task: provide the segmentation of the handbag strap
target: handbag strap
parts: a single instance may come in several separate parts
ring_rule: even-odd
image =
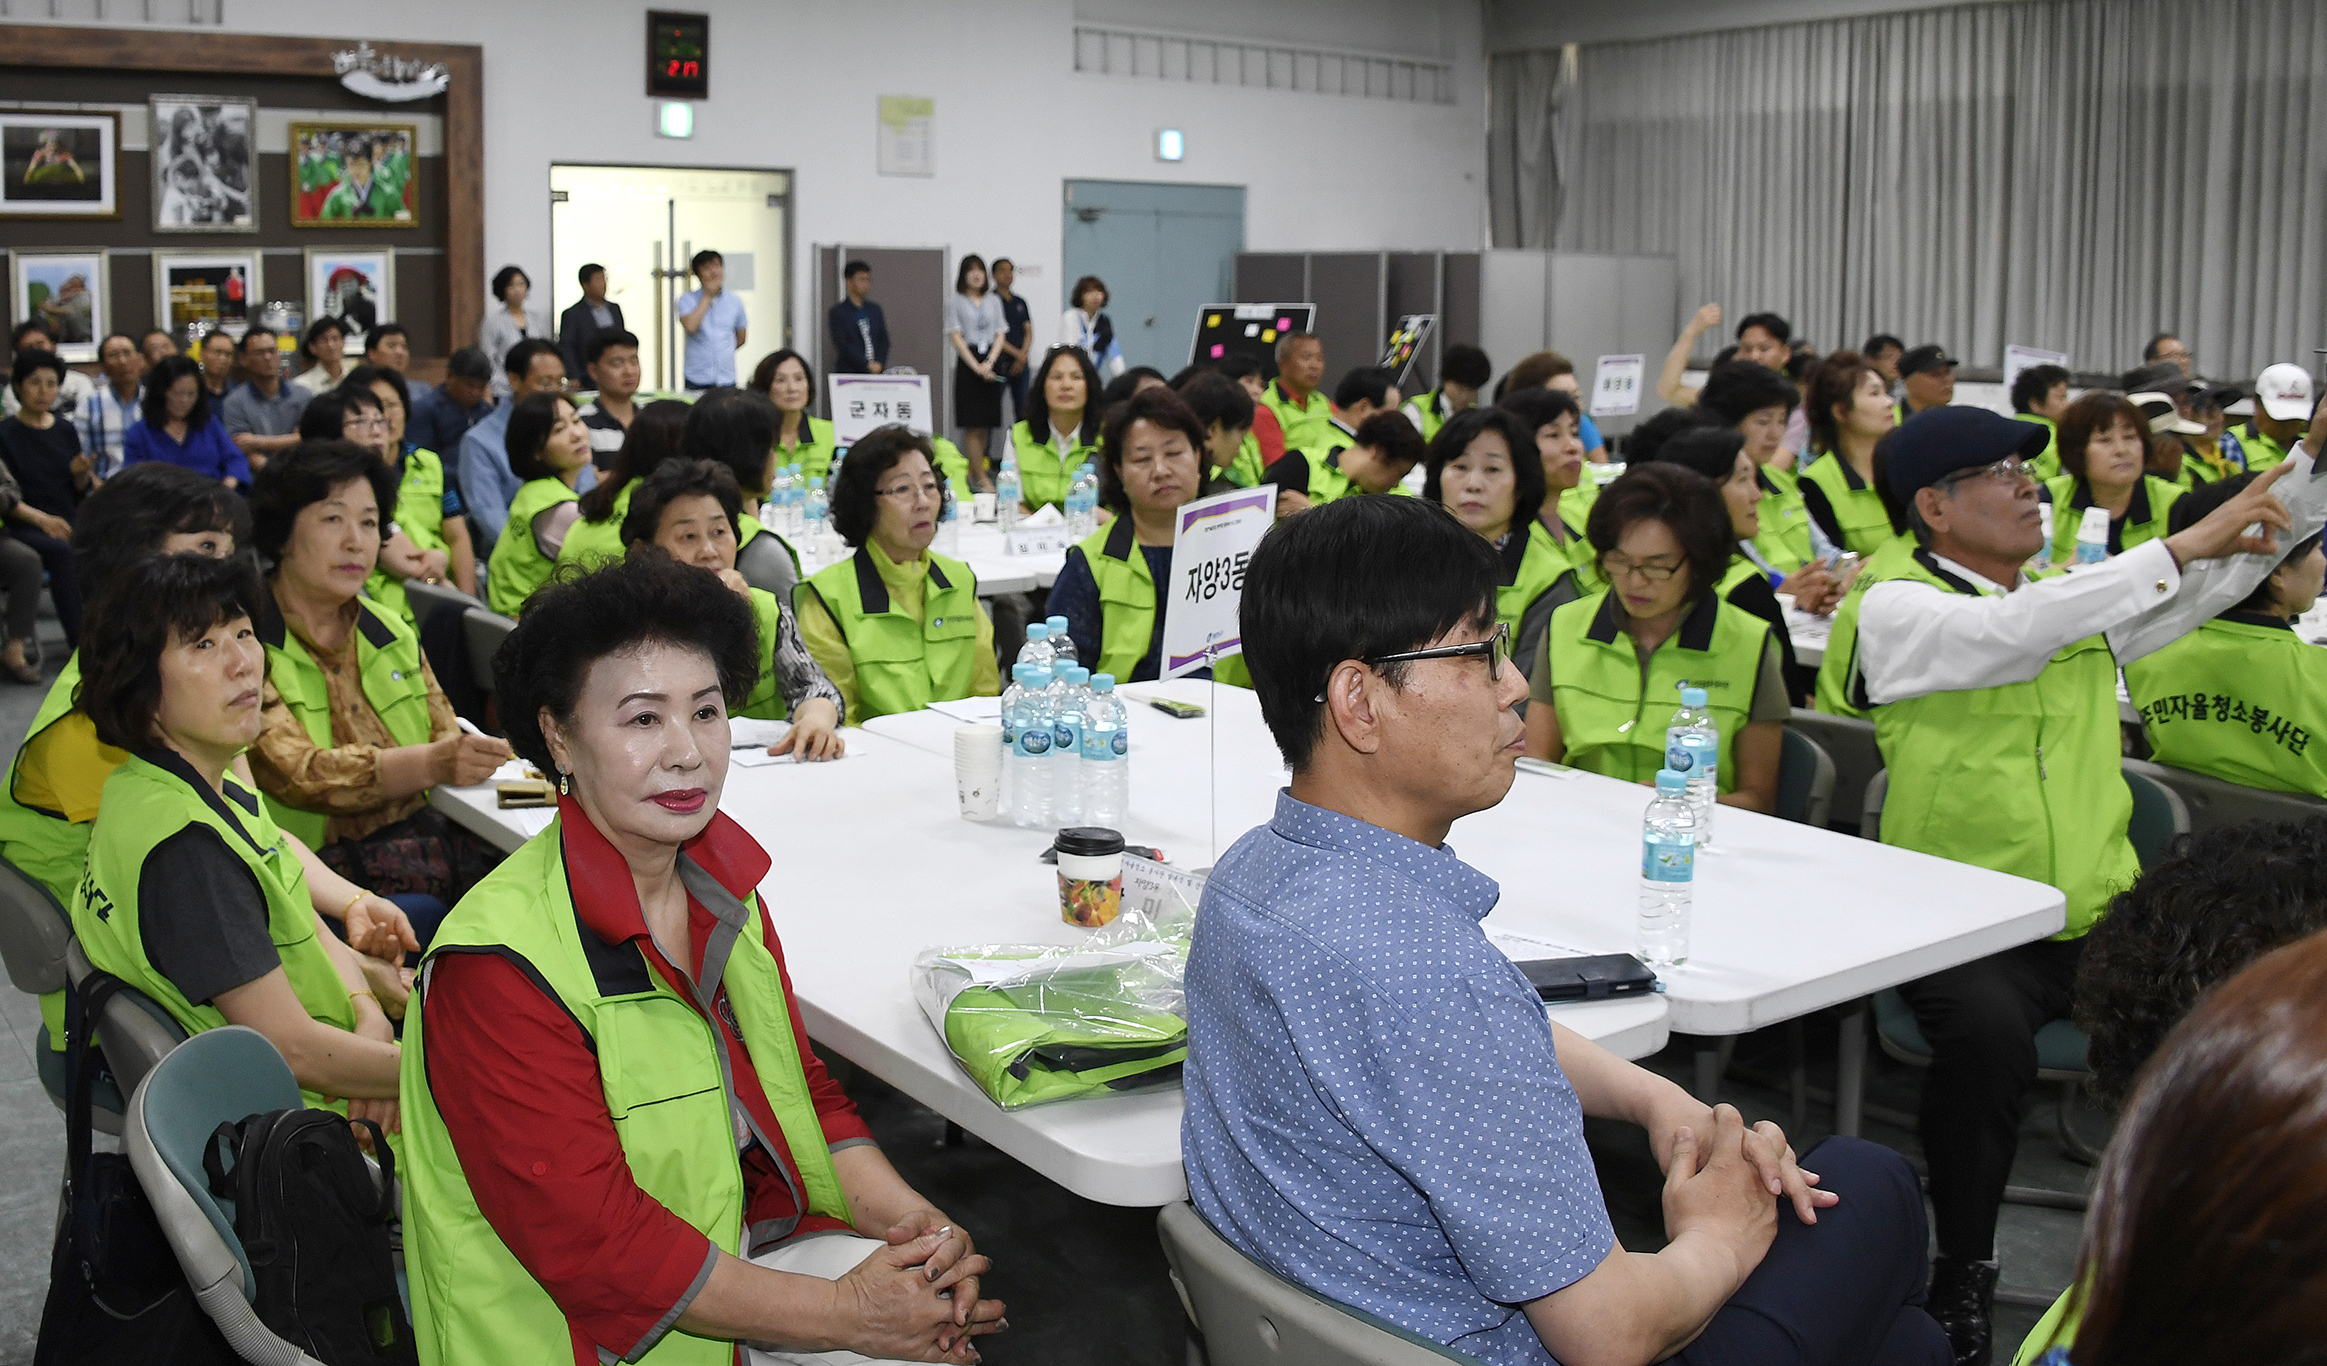
[[[99,1053],[95,1027],[112,997],[126,985],[119,979],[102,971],[92,973],[68,993],[67,1030],[68,1073],[66,1103],[66,1121],[68,1145],[66,1181],[73,1200],[84,1198],[87,1172],[93,1149],[93,1069]]]

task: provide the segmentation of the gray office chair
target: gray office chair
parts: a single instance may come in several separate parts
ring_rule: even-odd
[[[771,531],[753,538],[751,543],[738,551],[735,566],[740,576],[751,586],[773,594],[788,609],[792,601],[794,587],[801,580],[795,553],[783,537]]]
[[[1826,827],[1836,780],[1836,766],[1823,747],[1807,735],[1790,727],[1784,730],[1775,814],[1787,820],[1822,828]]]
[[[486,606],[482,601],[448,583],[429,584],[416,579],[408,579],[403,582],[405,594],[411,606],[413,622],[416,627],[423,625],[438,611],[448,609],[463,611],[473,607],[482,609]]]
[[[70,979],[66,960],[73,941],[69,916],[47,888],[5,860],[0,860],[0,961],[4,961],[11,984],[34,997],[65,990]],[[67,1081],[67,1058],[58,1039],[52,1037],[44,1020],[33,1042],[38,1074],[53,1104],[64,1107]],[[100,1133],[119,1134],[125,1100],[107,1073],[98,1074],[93,1089],[93,1122]]]
[[[2191,815],[2187,806],[2171,787],[2142,770],[2157,767],[2140,761],[2122,761],[2124,779],[2133,799],[2133,811],[2129,821],[2128,837],[2135,849],[2141,867],[2145,872],[2169,851],[2175,838],[2191,831]]]
[[[1879,841],[1881,812],[1887,796],[1888,777],[1887,768],[1878,768],[1864,784],[1860,809],[1861,815],[1859,834],[1862,838]]]
[[[1835,767],[1835,780],[1830,806],[1831,814],[1844,821],[1863,810],[1866,785],[1884,766],[1873,723],[1859,718],[1830,715],[1797,706],[1786,723],[1788,731],[1797,731],[1816,742],[1827,754]]]
[[[2182,800],[2188,819],[2188,829],[2199,833],[2256,819],[2298,822],[2327,815],[2327,802],[2307,795],[2270,791],[2247,787],[2199,773],[2147,761],[2127,759],[2122,765],[2128,775],[2137,774],[2161,785]]]
[[[1192,1325],[1201,1336],[1204,1356],[1212,1366],[1434,1366],[1447,1362],[1476,1364],[1477,1359],[1417,1336],[1372,1315],[1323,1298],[1284,1280],[1244,1255],[1215,1233],[1191,1205],[1181,1201],[1161,1208],[1157,1224],[1173,1282]]]
[[[121,1096],[128,1096],[154,1067],[187,1039],[185,1031],[163,1005],[137,988],[125,984],[109,1001],[95,1023],[95,1036]],[[67,972],[77,991],[95,970],[76,939],[67,946]],[[94,1094],[101,1101],[105,1093],[100,1090]],[[102,1129],[104,1116],[96,1117]]]
[[[265,1037],[246,1027],[228,1026],[199,1034],[157,1066],[133,1092],[123,1138],[132,1167],[197,1300],[239,1357],[258,1366],[321,1366],[314,1359],[267,1328],[254,1309],[255,1283],[244,1248],[235,1232],[231,1203],[210,1193],[203,1155],[220,1123],[237,1123],[254,1114],[304,1105],[291,1070]]]
[[[479,605],[466,609],[464,616],[464,641],[470,662],[472,679],[479,690],[489,695],[494,691],[493,657],[500,644],[515,629],[516,621]]]

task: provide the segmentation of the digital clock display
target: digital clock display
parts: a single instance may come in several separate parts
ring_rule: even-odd
[[[654,97],[690,99],[703,99],[708,97],[708,15],[660,11],[648,11],[648,52],[647,93]]]

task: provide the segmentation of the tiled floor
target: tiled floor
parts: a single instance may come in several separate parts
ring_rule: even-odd
[[[1009,1301],[1010,1332],[988,1342],[988,1361],[1055,1366],[1179,1366],[1184,1360],[1184,1320],[1155,1237],[1153,1211],[1112,1208],[1083,1201],[976,1139],[945,1147],[939,1117],[875,1080],[859,1074],[849,1088],[904,1176],[971,1229],[997,1265],[988,1292]],[[32,997],[0,989],[0,1278],[0,1366],[30,1362],[46,1285],[63,1147],[62,1123],[32,1067],[38,1016]],[[1660,1179],[1638,1130],[1594,1122],[1588,1132],[1619,1236],[1635,1250],[1661,1246]],[[2071,1274],[2079,1216],[2056,1210],[2006,1206],[2000,1245],[2007,1283],[2057,1290]],[[1786,1095],[1747,1078],[1781,1070],[1782,1044],[1776,1032],[1743,1040],[1723,1094],[1755,1118],[1787,1119]],[[2052,1101],[2049,1093],[2031,1106],[2013,1182],[2030,1186],[2080,1189],[2090,1173],[2061,1157],[2051,1135]],[[1912,1112],[1917,1074],[1877,1056],[1870,1062],[1869,1099],[1874,1105]],[[0,684],[0,733],[12,754],[41,699],[35,689]],[[1813,1084],[1831,1085],[1834,1042],[1832,1022],[1814,1021],[1809,1032]],[[2037,1310],[1999,1307],[1996,1338],[2005,1357],[2034,1322]],[[1870,1119],[1866,1134],[1920,1160],[1913,1133]],[[1679,1042],[1650,1064],[1685,1083],[1690,1059]],[[45,620],[52,677],[64,654],[53,620]],[[2107,1124],[2088,1109],[2079,1130],[2098,1144]],[[1831,1113],[1813,1105],[1808,1139],[1826,1131]]]

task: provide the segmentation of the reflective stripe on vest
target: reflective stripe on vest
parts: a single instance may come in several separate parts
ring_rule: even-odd
[[[488,570],[488,600],[492,610],[513,618],[519,615],[525,599],[549,577],[555,563],[543,555],[532,532],[534,518],[561,503],[578,500],[575,490],[559,479],[545,478],[526,482],[512,501],[504,533],[494,546]],[[613,524],[619,537],[619,521]]]
[[[2155,475],[2145,475],[2133,491],[2124,517],[2111,519],[2107,552],[2111,557],[2166,535],[2168,510],[2186,490]],[[2065,567],[2073,563],[2083,511],[2093,505],[2090,490],[2079,476],[2061,475],[2045,483],[2055,508],[2052,564]]]
[[[2066,939],[2082,936],[2103,913],[2110,898],[2138,876],[2138,862],[2126,833],[2133,802],[2121,775],[2121,734],[2115,699],[2117,664],[2104,636],[2096,634],[2063,646],[2033,681],[1934,693],[1873,706],[1871,711],[1890,778],[1880,828],[1882,842],[2050,884],[2067,897]],[[1928,550],[1886,566],[1883,580],[1915,582],[1934,592],[1979,595],[1970,583],[1939,568]]]
[[[747,593],[758,634],[759,675],[752,690],[735,714],[740,716],[772,720],[788,719],[788,708],[773,659],[781,633],[781,602],[772,594],[753,586]]]
[[[724,1049],[706,1021],[630,943],[608,944],[580,922],[567,881],[560,820],[499,865],[467,895],[435,935],[405,1023],[401,1080],[405,1217],[415,1335],[425,1364],[566,1361],[570,1328],[557,1304],[508,1249],[479,1210],[433,1096],[426,1068],[424,1005],[434,961],[446,953],[481,952],[500,955],[569,1014],[591,1048],[628,1170],[642,1191],[725,1251],[736,1255],[790,1233],[790,1225],[748,1231],[734,1117],[742,1114]],[[771,1155],[788,1149],[798,1172],[798,1208],[846,1221],[847,1203],[810,1095],[776,962],[765,942],[756,896],[737,902],[682,854],[681,880],[720,921],[706,949],[702,989],[709,996],[720,983],[781,1135],[752,1134]],[[659,1366],[732,1366],[736,1345],[672,1329],[639,1360]]]
[[[1829,504],[1843,534],[1844,549],[1864,556],[1870,555],[1895,533],[1879,495],[1837,452],[1822,454],[1802,471],[1802,478],[1817,484]]]
[[[404,455],[393,523],[418,550],[450,550],[443,532],[443,498],[445,481],[442,461],[434,451],[416,448]],[[409,602],[399,578],[377,567],[364,586],[367,595],[410,624],[413,620]]]
[[[639,481],[631,478],[618,490],[608,517],[602,520],[577,519],[568,529],[555,562],[559,567],[576,564],[591,567],[621,558],[627,549],[621,542],[620,529]]]
[[[356,1023],[346,988],[317,937],[318,927],[302,865],[259,800],[228,773],[224,796],[213,790],[175,753],[159,750],[131,756],[107,779],[89,847],[87,865],[71,903],[74,932],[93,965],[154,998],[189,1035],[221,1027],[228,1022],[214,1004],[194,1004],[148,960],[140,929],[140,882],[147,856],[163,841],[196,824],[210,828],[248,866],[267,905],[268,934],[299,1002],[314,1020],[348,1031]],[[345,1104],[303,1091],[308,1106],[345,1111]]]
[[[1680,706],[1680,687],[1704,687],[1722,738],[1720,792],[1736,788],[1736,740],[1749,720],[1769,625],[1707,592],[1651,657],[1645,686],[1631,635],[1624,629],[1621,608],[1611,593],[1603,592],[1561,606],[1553,614],[1548,637],[1554,702],[1569,765],[1629,781],[1649,780],[1664,766],[1666,725]]]
[[[2327,797],[2327,651],[2300,638],[2286,619],[2233,612],[2213,620],[2159,650],[2123,666],[2128,692],[2141,713],[2155,761],[2248,787]]]
[[[1758,473],[1764,496],[1758,507],[1760,530],[1752,540],[1753,547],[1777,570],[1787,575],[1807,564],[1813,556],[1811,521],[1799,488],[1799,473],[1764,465]]]
[[[355,628],[360,689],[399,747],[429,743],[433,735],[420,645],[411,625],[359,597]],[[269,681],[317,748],[334,747],[328,690],[321,669],[298,638],[291,633],[270,592],[264,602],[257,632],[269,655]],[[316,850],[324,846],[327,816],[292,807],[270,794],[266,800],[272,821]]]
[[[856,674],[857,714],[849,719],[856,724],[876,716],[919,710],[934,701],[966,698],[972,689],[979,623],[975,576],[965,563],[929,551],[921,621],[893,606],[887,586],[876,573],[869,544],[848,559],[823,569],[800,587],[815,594],[844,636]]]

